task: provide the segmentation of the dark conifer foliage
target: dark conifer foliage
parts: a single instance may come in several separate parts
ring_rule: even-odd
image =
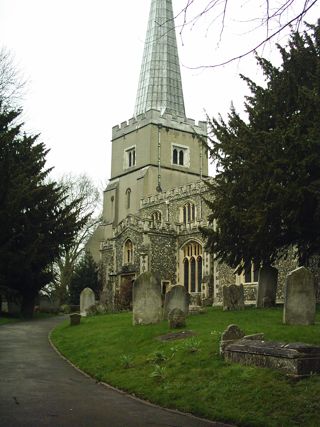
[[[99,298],[99,294],[101,289],[101,285],[99,277],[99,270],[97,265],[94,261],[90,253],[86,252],[77,265],[76,265],[74,273],[71,279],[69,293],[70,297],[70,304],[79,305],[80,298],[80,294],[83,289],[87,287],[91,288],[95,293],[97,299]]]
[[[59,255],[61,245],[70,243],[83,223],[77,218],[78,201],[65,205],[65,190],[54,182],[49,182],[48,177],[50,170],[45,168],[46,156],[48,152],[43,143],[37,143],[38,136],[28,136],[22,132],[22,125],[17,123],[21,112],[4,109],[0,109],[0,280],[0,286],[18,291],[22,298],[22,315],[27,316],[32,316],[35,298],[40,290],[52,279],[51,268],[52,263]]]
[[[211,131],[210,149],[212,158],[216,161],[218,173],[215,182],[211,187],[213,199],[209,203],[212,210],[211,220],[216,219],[216,228],[210,227],[203,229],[208,238],[208,247],[216,254],[216,258],[234,267],[241,265],[248,267],[252,260],[257,264],[269,265],[284,254],[286,249],[293,244],[296,248],[300,264],[307,264],[310,256],[320,253],[320,28],[319,23],[302,34],[292,33],[289,44],[286,48],[278,47],[282,56],[282,65],[278,68],[262,58],[257,58],[265,76],[266,86],[261,87],[248,78],[241,76],[247,82],[251,92],[245,104],[248,120],[244,121],[232,107],[226,122],[221,118],[210,121]]]

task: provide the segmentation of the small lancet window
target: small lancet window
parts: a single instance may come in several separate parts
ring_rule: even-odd
[[[131,240],[129,239],[125,242],[124,247],[124,260],[125,264],[132,264],[133,262],[133,245]]]
[[[131,204],[131,190],[129,187],[126,191],[126,208],[129,209]]]

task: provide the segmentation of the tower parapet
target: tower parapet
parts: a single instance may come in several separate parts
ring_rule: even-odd
[[[174,129],[206,137],[207,133],[207,121],[201,121],[197,122],[193,119],[176,116],[167,113],[161,114],[161,112],[157,110],[150,110],[145,113],[139,115],[121,123],[120,125],[117,125],[112,128],[112,140],[114,140],[137,130],[149,124],[153,124],[170,129]]]

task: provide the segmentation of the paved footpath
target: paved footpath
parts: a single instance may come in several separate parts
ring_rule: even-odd
[[[40,427],[44,426],[65,427],[148,427],[194,427],[225,426],[220,423],[213,423],[187,415],[166,410],[143,402],[96,382],[75,369],[55,352],[50,345],[48,339],[48,333],[54,326],[60,322],[62,318],[55,317],[47,319],[13,323],[0,326],[0,427]]]

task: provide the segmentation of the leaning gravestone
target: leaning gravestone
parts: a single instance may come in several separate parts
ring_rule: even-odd
[[[135,281],[133,287],[133,325],[143,325],[157,323],[161,321],[162,317],[162,310],[161,287],[160,280],[156,276],[149,272],[144,272]]]
[[[164,319],[168,319],[168,315],[170,311],[176,308],[181,309],[185,316],[187,316],[189,311],[189,295],[184,286],[179,285],[171,286],[171,289],[165,294],[164,309]]]
[[[232,324],[227,327],[227,329],[221,334],[220,347],[220,354],[223,355],[225,350],[227,346],[239,340],[245,336],[245,334],[237,325],[233,324]]]
[[[315,320],[316,304],[314,278],[310,270],[304,267],[301,267],[289,273],[286,279],[285,288],[285,293],[283,317],[283,323],[293,325],[309,325],[314,324]]]
[[[92,289],[87,287],[83,289],[80,295],[80,314],[83,316],[87,316],[87,311],[91,306],[95,304],[95,295]]]
[[[259,271],[257,296],[256,303],[256,307],[259,308],[267,307],[271,307],[275,306],[276,300],[276,296],[278,276],[278,271],[276,268],[269,266],[265,267],[261,267]]]
[[[229,310],[237,310],[244,309],[244,289],[242,284],[239,286],[235,285],[223,286],[222,290],[223,296],[223,309],[224,311]]]

